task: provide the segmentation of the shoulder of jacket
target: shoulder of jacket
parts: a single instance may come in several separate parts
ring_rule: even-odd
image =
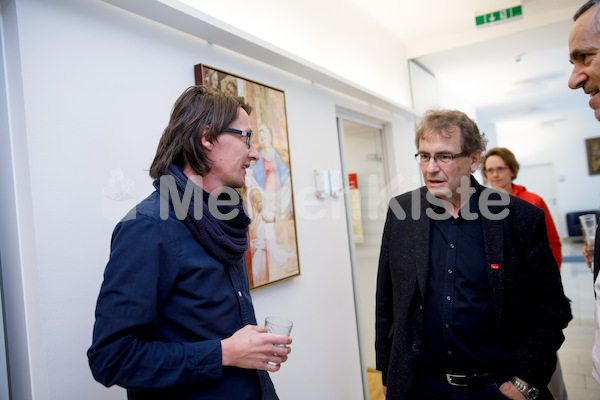
[[[544,213],[542,209],[535,205],[525,200],[515,196],[511,195],[510,200],[511,200],[508,206],[510,211],[509,218],[516,219],[520,221],[532,221],[539,218],[544,219]]]
[[[416,189],[406,192],[403,193],[392,198],[399,202],[410,202],[415,198],[419,198],[419,199],[425,196],[427,192],[427,187],[423,186]]]
[[[163,205],[160,196],[156,190],[130,210],[119,222],[118,226],[121,225],[129,225],[130,222],[139,221],[136,225],[141,226],[141,221],[146,221],[146,226],[153,225],[158,228],[163,228],[175,224],[176,227],[184,226],[175,216],[174,212],[168,204]],[[165,207],[169,207],[165,210],[167,211],[166,216],[161,215],[161,207]]]

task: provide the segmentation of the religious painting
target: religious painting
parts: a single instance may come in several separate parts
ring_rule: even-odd
[[[223,71],[199,63],[195,68],[196,85],[204,85],[214,90],[244,98],[253,109],[250,115],[253,136],[252,142],[259,152],[259,158],[256,164],[246,170],[245,187],[241,190],[245,208],[252,221],[249,227],[249,248],[246,252],[246,262],[251,289],[255,289],[299,275],[300,271],[293,200],[286,111],[284,91]]]
[[[600,174],[600,137],[596,138],[586,139],[586,149],[588,165],[589,175],[593,175]]]

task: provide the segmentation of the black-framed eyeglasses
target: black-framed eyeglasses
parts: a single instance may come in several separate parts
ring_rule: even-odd
[[[252,139],[252,132],[250,132],[239,130],[232,128],[225,128],[224,131],[240,135],[246,138],[246,143],[249,149],[251,147]]]
[[[415,160],[421,164],[428,164],[432,158],[433,158],[436,163],[441,164],[451,164],[456,158],[468,156],[466,152],[462,152],[457,154],[445,153],[440,153],[432,155],[428,153],[419,153],[415,154]]]

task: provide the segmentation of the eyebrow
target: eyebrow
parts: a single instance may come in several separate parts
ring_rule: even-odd
[[[580,60],[584,54],[594,54],[598,53],[599,48],[591,47],[587,47],[589,48],[578,49],[574,49],[570,54],[570,58],[569,62],[574,63],[574,61]]]
[[[577,49],[571,52],[570,55],[569,61],[572,63],[577,59],[581,59],[580,58],[582,54],[582,51]]]

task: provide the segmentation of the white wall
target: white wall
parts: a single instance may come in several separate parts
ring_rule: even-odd
[[[476,120],[476,111],[471,102],[450,86],[436,78],[434,75],[417,62],[412,59],[409,63],[413,104],[415,112],[420,117],[427,111],[431,109],[453,109],[462,111],[471,118]]]
[[[596,209],[600,209],[600,175],[589,175],[586,156],[585,139],[589,138],[600,137],[600,126],[593,116],[593,111],[587,105],[588,98],[582,93],[577,93],[581,99],[575,97],[575,101],[580,101],[581,105],[568,119],[542,125],[536,120],[526,121],[521,120],[518,124],[507,121],[496,125],[499,146],[510,148],[522,166],[535,165],[549,163],[553,165],[557,199],[555,221],[561,237],[568,236],[566,226],[566,212]],[[517,178],[514,183],[525,184]],[[551,121],[551,116],[546,119]]]
[[[441,108],[448,109],[454,109],[462,111],[478,123],[478,119],[476,113],[476,109],[468,99],[454,89],[443,82],[438,80],[439,103]]]
[[[453,109],[462,111],[477,122],[480,130],[486,133],[486,136],[490,142],[495,142],[495,130],[490,136],[490,130],[481,125],[477,119],[476,111],[472,104],[459,93],[458,93],[451,87],[437,78],[420,64],[411,59],[408,64],[411,78],[411,86],[414,111],[417,115],[417,123],[419,118],[427,111],[431,109]],[[481,184],[482,178],[479,168],[474,175]],[[421,178],[419,178],[420,185],[424,184]],[[414,149],[414,143],[411,148]]]
[[[19,247],[16,212],[15,187],[13,175],[0,173],[0,185],[3,189],[4,196],[0,196],[0,221],[2,221],[0,232],[0,269],[2,264],[14,266],[20,264]],[[12,171],[12,158],[8,103],[6,92],[6,79],[1,79],[0,84],[0,129],[0,171]],[[0,400],[9,400],[7,360],[4,312],[3,308],[0,312],[0,330]],[[21,282],[21,269],[17,268],[12,270],[0,271],[0,282]],[[29,376],[29,366],[26,359],[19,365],[15,364],[13,373],[18,376],[23,372]],[[14,310],[23,311],[23,297],[19,291],[17,302],[11,304]],[[0,76],[5,76],[6,72],[4,50],[0,55]],[[11,288],[0,288],[0,299],[15,295]],[[4,38],[4,32],[12,30],[12,26],[7,26],[0,21],[0,39]],[[14,8],[1,7],[0,15],[14,15]],[[23,341],[24,329],[20,329],[13,338]],[[20,312],[21,317],[18,325],[23,326],[23,312]],[[19,314],[13,313],[17,318]],[[6,52],[12,51],[7,48]]]
[[[29,176],[29,162],[22,80],[20,53],[20,34],[17,22],[17,8],[13,2],[3,1],[1,5],[2,18],[3,82],[4,89],[1,104],[1,117],[2,123],[0,152],[1,152],[2,171],[0,181],[2,185],[0,237],[2,264],[3,291],[5,308],[6,333],[7,341],[15,346],[9,349],[11,382],[20,382],[18,389],[13,385],[13,398],[31,398],[35,389],[45,393],[47,380],[45,373],[42,335],[41,306],[36,263],[35,238],[32,210],[32,192]],[[34,390],[30,381],[40,382]]]
[[[373,91],[383,97],[405,105],[411,105],[410,92],[406,90],[407,86],[408,69],[404,44],[382,26],[377,23],[350,1],[329,1],[314,0],[294,1],[260,0],[249,1],[241,0],[230,0],[225,3],[212,0],[182,0],[182,2],[192,5],[203,12],[234,26],[334,73]]]
[[[413,107],[418,116],[420,116],[430,109],[439,107],[438,82],[433,74],[424,68],[420,64],[410,60],[408,64],[411,80],[412,102]]]
[[[318,85],[97,0],[3,0],[3,34],[8,87],[0,157],[3,163],[13,162],[0,175],[8,189],[1,193],[2,219],[0,240],[7,310],[13,397],[20,400],[37,399],[125,399],[124,391],[118,388],[106,389],[92,380],[85,353],[91,342],[94,306],[108,254],[111,229],[127,210],[153,190],[147,172],[173,102],[186,87],[194,83],[193,64],[204,63],[285,90],[286,97],[301,276],[253,292],[259,322],[268,314],[284,315],[295,321],[293,352],[281,371],[272,376],[282,399],[310,399],[318,392],[322,398],[362,399],[362,389],[346,223],[342,199],[315,200],[313,194],[313,168],[341,169],[335,119],[336,106],[382,120],[390,133],[387,152],[395,158],[392,195],[414,188],[417,182],[412,158],[413,148],[412,120]],[[120,171],[132,186],[130,200],[114,201],[102,195],[114,171]],[[407,84],[399,97],[410,97]]]

